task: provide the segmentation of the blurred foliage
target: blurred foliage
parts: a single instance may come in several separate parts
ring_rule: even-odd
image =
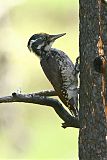
[[[67,53],[74,62],[78,54],[78,1],[72,0],[41,0],[37,1],[33,0],[0,0],[0,67],[0,96],[8,95],[20,88],[22,92],[26,92],[26,93],[49,89],[53,88],[44,75],[39,63],[39,59],[33,54],[28,51],[27,46],[27,42],[29,38],[32,34],[40,32],[44,32],[54,34],[67,32],[66,36],[56,41],[53,47],[59,48]],[[65,129],[65,130],[61,128],[61,119],[57,116],[53,110],[48,107],[33,105],[18,103],[20,104],[0,104],[0,159],[4,158],[6,159],[10,158],[11,159],[19,158],[20,159],[28,159],[33,158],[38,160],[41,159],[57,160],[61,159],[68,160],[68,159],[77,160],[78,154],[78,130],[71,128]]]

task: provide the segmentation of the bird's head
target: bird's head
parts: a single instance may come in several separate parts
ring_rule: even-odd
[[[28,42],[28,45],[27,45],[30,51],[32,51],[37,55],[41,57],[41,53],[44,51],[48,52],[51,48],[52,45],[55,40],[65,35],[66,33],[54,35],[50,35],[45,33],[38,33],[40,34],[36,34],[32,35]]]

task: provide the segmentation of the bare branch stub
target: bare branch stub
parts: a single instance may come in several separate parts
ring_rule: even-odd
[[[48,96],[44,96],[43,97],[43,92],[34,93],[32,94],[19,94],[14,92],[13,94],[12,92],[12,96],[8,96],[2,97],[0,99],[0,103],[21,102],[28,103],[39,104],[45,106],[49,106],[53,108],[58,115],[64,122],[62,125],[63,128],[70,127],[79,128],[79,121],[78,119],[74,117],[69,114],[58,100],[51,98],[46,97]],[[48,95],[52,95],[47,91],[44,92],[45,93],[44,95],[46,95],[47,92]],[[51,92],[54,93],[54,91]],[[40,93],[40,95],[38,94]]]

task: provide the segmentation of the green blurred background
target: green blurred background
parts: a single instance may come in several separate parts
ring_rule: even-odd
[[[78,24],[78,1],[74,0],[34,0],[0,0],[0,96],[10,95],[13,92],[21,89],[22,93],[29,93],[53,88],[44,75],[39,63],[39,59],[32,53],[29,52],[27,48],[27,42],[32,34],[40,32],[44,32],[54,34],[67,32],[66,36],[57,40],[53,46],[62,50],[65,51],[74,62],[78,54],[78,37],[79,33]],[[56,114],[53,110],[46,106],[46,107],[37,105],[20,103],[15,104],[0,104],[0,159],[34,159],[38,160],[42,159],[57,160],[78,160],[78,129],[68,128],[64,130],[61,126],[62,121]]]

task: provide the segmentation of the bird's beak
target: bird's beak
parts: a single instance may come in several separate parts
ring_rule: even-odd
[[[67,33],[63,33],[61,34],[53,35],[49,35],[50,41],[54,41],[59,38],[65,35]]]

